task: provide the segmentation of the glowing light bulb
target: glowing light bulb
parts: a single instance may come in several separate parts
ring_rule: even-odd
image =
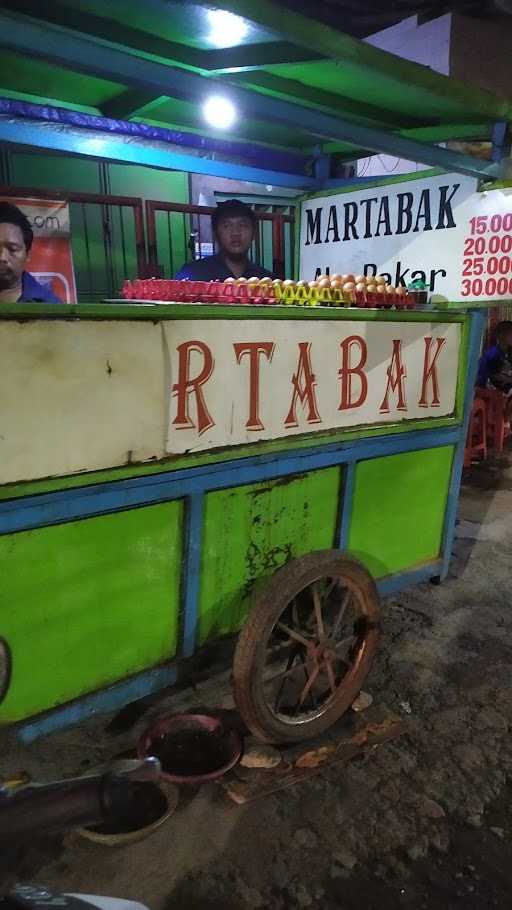
[[[220,47],[236,46],[245,38],[249,30],[247,22],[239,16],[227,11],[217,9],[208,11],[207,15],[210,27],[210,32],[207,39],[213,44]]]
[[[236,110],[233,104],[228,98],[221,96],[212,96],[205,101],[203,108],[203,115],[207,123],[216,129],[228,129],[232,126],[236,119]]]

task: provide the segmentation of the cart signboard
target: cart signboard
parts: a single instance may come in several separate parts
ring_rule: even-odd
[[[418,279],[424,282],[434,300],[462,301],[507,299],[512,297],[512,188],[478,192],[476,179],[456,174],[444,174],[439,176],[419,177],[382,185],[372,185],[357,191],[343,190],[304,199],[301,206],[300,249],[300,277],[308,281],[320,273],[359,274],[369,276],[384,275],[390,284],[407,286]]]
[[[387,323],[352,321],[329,323],[318,321],[266,321],[251,322],[218,321],[177,323],[166,326],[171,380],[171,390],[167,452],[180,453],[326,431],[452,415],[455,407],[460,324],[397,322]]]
[[[119,321],[84,322],[60,321],[3,322],[0,338],[0,356],[5,368],[1,394],[0,483],[65,475],[229,447],[379,426],[406,430],[413,421],[447,419],[455,415],[462,331],[461,321],[424,316],[375,319],[340,311],[340,318],[316,319],[313,310],[297,319],[165,319],[162,323]]]

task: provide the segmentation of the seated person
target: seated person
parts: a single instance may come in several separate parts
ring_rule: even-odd
[[[496,335],[496,344],[488,349],[480,359],[477,380],[477,386],[481,388],[488,388],[498,390],[509,396],[512,391],[512,321],[503,321],[497,326]]]
[[[40,284],[25,268],[27,264],[33,241],[33,231],[27,218],[20,209],[9,203],[0,201],[0,303],[35,302],[62,303],[57,296],[49,289]]]
[[[189,279],[199,281],[210,281],[217,280],[224,281],[228,278],[272,277],[271,272],[251,262],[248,257],[248,252],[252,244],[257,226],[257,221],[253,210],[239,200],[233,199],[219,204],[212,216],[212,229],[219,253],[210,257],[185,264],[176,275],[176,279]]]

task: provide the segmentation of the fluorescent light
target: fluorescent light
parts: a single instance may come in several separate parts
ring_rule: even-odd
[[[237,46],[241,41],[247,35],[249,30],[247,22],[239,16],[223,10],[216,9],[207,11],[207,15],[211,30],[208,39],[211,43],[219,47]]]
[[[217,129],[228,129],[232,126],[236,119],[236,110],[233,104],[228,98],[216,95],[208,98],[203,105],[203,116],[209,125]]]

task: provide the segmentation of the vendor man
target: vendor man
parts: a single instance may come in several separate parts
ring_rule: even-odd
[[[251,208],[238,200],[233,199],[219,204],[212,216],[212,229],[219,253],[210,257],[185,264],[177,274],[175,278],[202,281],[224,280],[230,278],[272,277],[271,272],[251,262],[248,257],[248,252],[252,244],[257,226],[256,216]]]
[[[6,303],[29,302],[62,303],[57,296],[49,289],[40,284],[26,269],[29,256],[33,241],[33,231],[27,218],[20,209],[9,203],[0,201],[0,302]]]

